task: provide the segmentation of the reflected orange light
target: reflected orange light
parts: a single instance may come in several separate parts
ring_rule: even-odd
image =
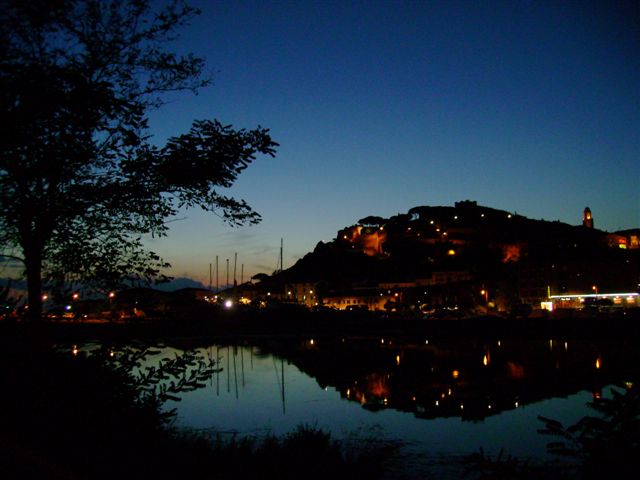
[[[596,369],[600,369],[601,367],[601,359],[599,356],[596,360],[595,365]]]
[[[385,383],[385,378],[380,376],[373,374],[367,376],[367,393],[374,396],[379,398],[383,398],[388,397],[389,393],[388,387]]]
[[[524,365],[519,364],[514,362],[508,361],[507,364],[507,374],[509,378],[521,379],[525,377],[525,372]]]
[[[485,354],[483,358],[483,365],[486,366],[489,364],[489,359],[487,355]]]
[[[400,363],[400,357],[398,354],[396,357],[396,365],[398,365],[399,367]]]

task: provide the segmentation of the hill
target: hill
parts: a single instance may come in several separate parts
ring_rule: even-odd
[[[461,201],[452,206],[420,206],[412,208],[406,213],[387,218],[370,216],[338,231],[335,239],[327,243],[320,242],[313,251],[305,256],[289,269],[270,280],[288,284],[314,283],[324,297],[340,295],[357,290],[380,290],[393,285],[407,289],[429,287],[429,303],[477,305],[479,292],[488,291],[484,302],[504,310],[523,303],[537,306],[552,293],[636,291],[640,282],[638,263],[638,230],[610,233],[593,228],[591,222],[576,226],[556,221],[535,220],[514,213],[478,205],[471,201]]]

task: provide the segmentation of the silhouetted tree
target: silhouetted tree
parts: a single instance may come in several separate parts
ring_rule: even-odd
[[[270,277],[268,274],[264,273],[257,273],[250,278],[258,282],[261,282],[269,279]]]
[[[238,130],[215,121],[196,121],[188,133],[170,139],[162,149],[149,143],[147,113],[163,105],[167,93],[185,90],[195,92],[211,81],[203,75],[203,60],[192,55],[180,56],[167,50],[168,43],[176,37],[176,31],[199,12],[178,0],[156,9],[156,3],[145,0],[0,0],[0,120],[2,124],[0,163],[0,246],[4,254],[22,258],[27,278],[31,318],[40,317],[42,277],[115,285],[123,279],[152,280],[166,264],[155,254],[144,249],[141,234],[165,235],[167,220],[183,208],[198,207],[216,213],[231,224],[257,223],[261,218],[245,202],[223,195],[219,189],[231,187],[240,172],[259,154],[274,155],[276,146],[266,129]]]
[[[383,218],[378,216],[368,216],[363,218],[358,221],[358,224],[366,226],[373,226],[378,227],[385,224],[386,222],[387,221]]]

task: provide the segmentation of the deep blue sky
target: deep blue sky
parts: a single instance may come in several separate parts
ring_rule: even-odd
[[[579,224],[584,206],[591,207],[597,227],[610,231],[640,226],[640,22],[637,2],[444,1],[416,2],[258,2],[204,1],[193,2],[204,11],[183,34],[177,48],[204,56],[216,83],[195,97],[180,96],[152,117],[152,131],[158,141],[187,130],[193,119],[215,118],[238,127],[267,126],[280,145],[276,159],[261,158],[241,175],[231,194],[247,200],[264,218],[259,226],[231,229],[214,216],[190,210],[184,220],[174,222],[169,237],[148,244],[174,266],[173,276],[187,276],[209,283],[209,264],[218,254],[223,284],[226,259],[238,252],[237,278],[244,263],[244,279],[258,272],[270,273],[277,267],[280,239],[284,238],[284,268],[314,248],[318,240],[330,241],[339,229],[367,215],[391,216],[419,205],[450,205],[463,198],[530,217]]]

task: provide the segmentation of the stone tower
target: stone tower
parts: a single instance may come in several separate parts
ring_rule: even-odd
[[[591,211],[589,207],[584,208],[583,217],[583,226],[589,228],[594,228],[594,223]]]

